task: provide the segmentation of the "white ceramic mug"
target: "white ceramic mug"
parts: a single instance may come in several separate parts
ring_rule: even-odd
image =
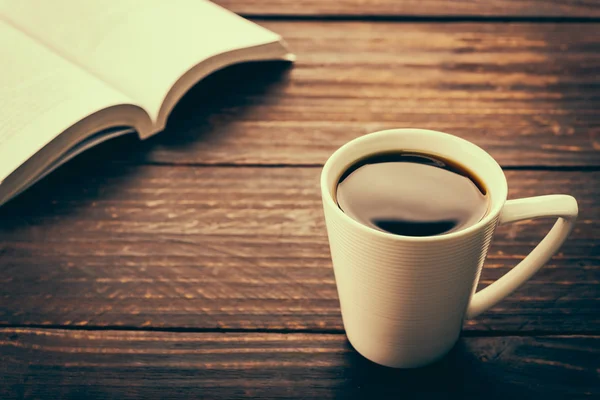
[[[321,177],[322,200],[343,321],[348,339],[357,351],[374,362],[391,367],[408,368],[423,366],[444,356],[457,341],[465,318],[473,318],[493,306],[520,286],[545,264],[564,242],[572,228],[578,212],[577,201],[569,195],[551,195],[507,201],[507,181],[501,168],[491,156],[479,147],[463,139],[440,132],[416,129],[396,129],[369,134],[351,141],[336,151],[325,164]],[[456,161],[475,173],[488,190],[490,203],[487,214],[479,222],[460,231],[429,237],[408,237],[382,232],[361,224],[344,213],[338,206],[335,199],[336,186],[342,173],[356,161],[372,154],[392,150],[399,150],[429,154]],[[497,225],[540,217],[554,217],[558,219],[548,234],[529,255],[503,277],[479,292],[475,292],[485,257]]]

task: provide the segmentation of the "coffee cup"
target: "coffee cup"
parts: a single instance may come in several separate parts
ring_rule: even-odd
[[[561,246],[571,231],[578,213],[577,202],[572,196],[561,194],[507,200],[508,187],[506,178],[500,166],[487,152],[470,142],[446,133],[417,129],[394,129],[369,134],[350,141],[334,152],[324,165],[320,180],[325,219],[344,328],[351,345],[367,359],[382,365],[399,368],[415,368],[434,362],[447,354],[458,340],[464,320],[476,317],[495,305],[523,284],[543,266]],[[402,151],[434,155],[460,164],[477,175],[488,191],[489,201],[488,211],[480,221],[459,231],[434,236],[412,237],[383,232],[362,224],[343,212],[336,202],[336,188],[340,178],[350,165],[370,155],[390,151]],[[481,291],[476,292],[479,278],[496,226],[535,218],[557,218],[555,225],[531,253],[502,277]]]

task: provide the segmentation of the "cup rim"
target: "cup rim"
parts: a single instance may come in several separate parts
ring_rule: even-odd
[[[339,217],[344,219],[354,227],[367,233],[387,239],[396,240],[404,242],[437,242],[459,238],[485,228],[490,222],[498,217],[507,199],[508,186],[504,172],[498,163],[490,154],[474,143],[454,135],[438,131],[414,128],[400,128],[378,131],[366,134],[349,141],[337,149],[328,159],[323,166],[320,179],[320,183],[323,202],[332,208],[334,213]],[[490,199],[491,204],[489,212],[478,222],[462,230],[433,236],[407,236],[381,231],[360,223],[342,211],[334,200],[333,194],[329,189],[327,179],[335,162],[349,149],[357,146],[376,135],[410,134],[411,133],[442,136],[448,139],[469,147],[485,157],[502,179],[502,186],[499,191],[504,194],[500,198]],[[424,153],[428,151],[423,148]],[[483,180],[483,176],[478,177]]]

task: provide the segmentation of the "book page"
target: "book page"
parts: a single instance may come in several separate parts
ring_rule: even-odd
[[[276,42],[279,36],[218,6],[204,0],[127,0],[111,1],[89,0],[83,1],[61,0],[44,1],[30,0],[0,0],[0,14],[39,41],[50,47],[67,59],[82,67],[132,98],[156,120],[163,100],[171,88],[181,76],[196,64],[213,56],[229,51]]]
[[[126,96],[113,89],[100,80],[58,56],[45,47],[0,19],[0,49],[2,49],[2,61],[0,65],[0,182],[47,144],[80,120],[98,111],[114,105],[132,102]]]

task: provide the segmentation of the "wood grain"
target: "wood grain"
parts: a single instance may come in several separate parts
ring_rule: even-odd
[[[320,203],[317,168],[197,168],[161,166],[109,166],[80,158],[0,210],[0,324],[69,325],[141,327],[182,327],[190,329],[280,329],[342,331],[342,326]],[[465,325],[469,331],[558,332],[596,332],[600,330],[600,256],[597,239],[600,235],[600,172],[507,171],[511,198],[562,192],[573,194],[580,201],[580,219],[570,239],[556,257],[524,287],[489,312]],[[498,278],[528,253],[550,226],[550,221],[533,221],[500,228],[482,277],[482,286]]]
[[[567,1],[553,0],[505,0],[489,2],[474,0],[455,0],[451,1],[435,0],[339,0],[333,1],[311,0],[215,0],[216,3],[237,13],[249,16],[259,15],[270,16],[358,16],[362,17],[375,16],[389,17],[396,16],[422,16],[445,17],[449,16],[498,17],[559,17],[563,18],[574,17],[600,17],[600,7],[597,1],[590,0],[571,0]]]
[[[597,368],[600,355],[600,336],[548,337],[507,337],[463,338],[448,356],[434,365],[419,370],[395,370],[377,366],[364,359],[353,350],[343,335],[301,334],[236,334],[46,330],[34,329],[0,329],[0,397],[5,398],[163,398],[176,396],[182,398],[395,398],[419,395],[445,399],[455,395],[461,398],[574,398],[578,396],[594,397],[600,395],[600,380]]]
[[[599,24],[460,24],[352,22],[260,22],[266,27],[282,34],[299,58],[291,70],[280,64],[250,64],[227,69],[195,88],[175,110],[166,131],[141,145],[134,139],[107,144],[101,157],[137,163],[196,164],[273,164],[321,165],[334,150],[349,140],[372,131],[402,127],[414,127],[439,130],[466,138],[487,149],[503,166],[600,166],[600,87],[597,73],[600,68],[600,43],[596,40]]]

